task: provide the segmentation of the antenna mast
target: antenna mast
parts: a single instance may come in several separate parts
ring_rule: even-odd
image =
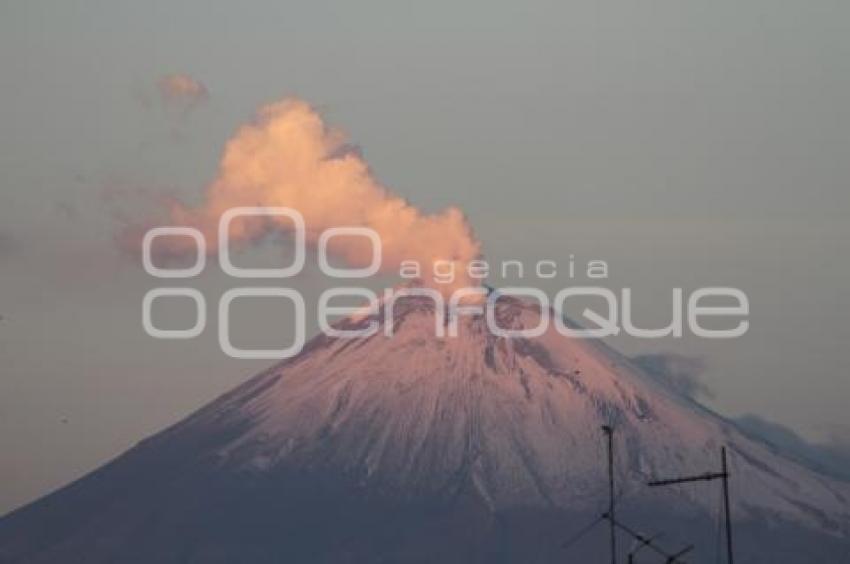
[[[728,482],[729,478],[727,463],[726,448],[721,446],[721,472],[708,472],[700,475],[659,480],[649,482],[647,486],[662,486],[701,481],[710,481],[721,478],[724,500],[725,525],[726,531],[727,559],[727,564],[734,564],[733,557],[732,531],[730,511],[729,492]]]
[[[621,529],[640,543],[640,547],[645,546],[665,558],[665,564],[683,564],[679,557],[689,552],[694,549],[694,545],[689,545],[674,554],[669,553],[663,549],[653,540],[656,537],[647,537],[637,532],[621,522],[616,520],[606,513],[601,516],[609,520],[614,526]],[[631,562],[634,555],[630,553],[629,557]]]
[[[613,428],[607,425],[600,427],[607,437],[608,466],[609,486],[609,506],[607,516],[610,523],[610,544],[611,560],[612,564],[617,564],[616,541],[615,501],[614,475],[613,458]]]
[[[694,549],[694,545],[689,545],[675,553],[669,553],[657,544],[654,539],[659,535],[646,537],[615,518],[615,493],[613,456],[614,452],[613,435],[613,426],[604,424],[601,428],[607,439],[609,491],[609,498],[608,511],[604,513],[598,518],[561,545],[562,548],[569,548],[585,535],[603,520],[608,520],[610,525],[610,542],[611,564],[617,564],[616,539],[617,529],[621,530],[639,542],[638,547],[629,553],[629,564],[633,563],[634,553],[642,547],[647,547],[665,558],[666,564],[683,564],[678,558]]]

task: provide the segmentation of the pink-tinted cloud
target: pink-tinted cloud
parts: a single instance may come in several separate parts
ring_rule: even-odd
[[[201,82],[188,75],[179,73],[165,75],[158,82],[158,88],[163,102],[168,106],[172,106],[187,110],[197,106],[207,101],[209,97],[209,93],[207,87]]]
[[[242,206],[290,207],[301,213],[307,225],[307,243],[315,243],[320,232],[330,227],[345,226],[367,227],[377,232],[382,242],[383,266],[386,272],[396,271],[404,260],[416,260],[422,267],[423,283],[432,283],[427,275],[438,261],[451,263],[458,274],[455,284],[444,288],[478,285],[465,277],[467,264],[480,255],[480,246],[462,212],[454,207],[435,214],[424,213],[382,185],[358,152],[353,150],[342,132],[328,126],[311,105],[296,99],[286,99],[262,108],[253,122],[241,128],[227,144],[216,179],[207,187],[203,202],[197,206],[188,206],[177,200],[167,201],[164,224],[195,227],[205,235],[210,253],[217,249],[219,219],[226,210]],[[286,218],[254,218],[232,221],[228,238],[236,247],[256,244],[270,234],[291,232],[293,224]],[[361,267],[371,261],[371,245],[362,238],[337,237],[332,240],[330,251],[353,266]],[[149,221],[127,229],[120,237],[123,247],[137,251]],[[175,238],[168,247],[164,242],[159,251],[166,259],[192,252],[194,248],[186,238]]]

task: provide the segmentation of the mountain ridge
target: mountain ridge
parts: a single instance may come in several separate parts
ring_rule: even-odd
[[[443,530],[458,519],[472,527],[479,519],[482,538],[517,535],[529,525],[513,521],[518,513],[554,536],[554,523],[576,522],[598,513],[606,496],[600,424],[615,425],[617,453],[615,469],[623,511],[645,522],[655,519],[695,523],[680,534],[690,536],[716,507],[704,490],[681,487],[649,492],[642,485],[651,478],[704,472],[716,467],[720,445],[729,448],[735,520],[743,526],[796,530],[800,536],[820,536],[822,546],[848,547],[850,486],[809,471],[743,435],[725,419],[664,387],[603,343],[565,338],[552,330],[537,338],[501,338],[488,331],[482,318],[463,318],[458,337],[435,337],[433,304],[426,300],[409,298],[394,308],[395,335],[352,339],[318,336],[308,343],[300,355],[277,364],[81,480],[40,501],[0,519],[0,562],[37,561],[107,561],[117,553],[127,562],[126,546],[136,546],[139,530],[178,520],[193,531],[211,516],[198,514],[197,507],[217,507],[254,523],[252,510],[268,514],[283,530],[299,531],[306,525],[287,508],[298,506],[302,515],[321,507],[334,507],[311,519],[321,524],[331,514],[354,529],[368,522]],[[422,547],[406,528],[391,540],[340,550],[341,539],[327,531],[310,533],[335,540],[307,542],[311,535],[293,533],[298,548],[280,548],[267,539],[272,556],[292,550],[318,561],[476,561],[495,558],[490,542],[453,540],[439,560],[415,558],[438,549]],[[223,524],[192,533],[197,540],[170,537],[160,541],[166,562],[182,562],[180,554],[199,554],[226,538],[252,535],[223,514]],[[501,327],[533,327],[540,309],[515,299],[503,298],[496,309]],[[511,563],[528,551],[556,542],[518,539],[502,552]],[[376,315],[341,321],[339,327],[358,328],[369,322],[385,323],[383,306]],[[244,541],[219,550],[229,558],[242,558]],[[89,511],[89,524],[67,523],[67,513]],[[31,531],[35,527],[52,539],[44,543]],[[220,530],[221,539],[210,539],[208,530]],[[380,533],[367,529],[361,534],[371,539]],[[551,559],[563,557],[550,546]],[[663,523],[667,530],[682,523]],[[387,515],[403,516],[386,523]]]

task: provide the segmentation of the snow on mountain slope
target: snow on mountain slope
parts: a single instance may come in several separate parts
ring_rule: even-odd
[[[421,298],[398,301],[393,314],[395,334],[356,339],[314,338],[296,358],[281,362],[86,477],[37,502],[0,519],[0,563],[356,562],[513,563],[565,561],[560,546],[568,531],[599,515],[606,502],[605,454],[600,426],[616,428],[616,474],[622,515],[704,546],[714,541],[709,531],[718,496],[701,487],[646,488],[648,479],[719,471],[719,447],[729,449],[733,510],[745,562],[837,562],[850,551],[850,487],[784,458],[765,444],[746,438],[731,423],[667,389],[600,342],[565,338],[552,329],[537,338],[501,338],[491,334],[482,318],[462,318],[458,337],[436,337],[434,305]],[[540,312],[535,306],[503,297],[496,308],[500,327],[536,327]],[[344,319],[339,327],[361,327],[373,320],[385,325],[383,307],[378,316]],[[574,562],[597,558],[605,544],[589,542]],[[693,553],[700,563],[710,561],[704,553]]]
[[[290,463],[345,468],[366,484],[373,483],[404,496],[447,489],[461,476],[469,476],[484,499],[495,508],[525,503],[570,508],[599,506],[603,453],[599,426],[610,423],[617,429],[617,479],[624,489],[639,488],[650,478],[701,473],[719,468],[719,446],[727,445],[734,482],[734,513],[739,517],[771,515],[846,534],[850,520],[850,488],[779,457],[766,446],[744,436],[730,424],[687,399],[662,388],[616,352],[593,341],[565,338],[553,329],[535,339],[501,339],[490,333],[483,318],[462,319],[458,337],[435,337],[435,316],[428,300],[413,300],[396,305],[394,337],[385,337],[382,331],[367,339],[332,339],[320,336],[302,356],[273,368],[234,394],[214,403],[184,425],[201,427],[218,418],[250,419],[247,431],[216,452],[219,465],[257,472]],[[518,328],[537,326],[539,309],[504,297],[499,302],[500,325]]]

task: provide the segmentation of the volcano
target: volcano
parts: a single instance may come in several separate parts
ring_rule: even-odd
[[[551,330],[536,338],[500,338],[489,332],[484,318],[464,317],[457,337],[436,337],[434,304],[423,298],[400,299],[393,310],[394,335],[352,339],[316,336],[297,357],[281,362],[76,482],[0,519],[0,563],[489,563],[601,562],[608,558],[606,523],[598,521],[607,504],[606,452],[600,426],[614,427],[618,518],[647,535],[663,532],[657,542],[674,550],[693,543],[687,562],[716,562],[720,485],[712,482],[648,489],[649,479],[718,471],[721,445],[728,450],[737,562],[848,562],[850,550],[850,486],[781,456],[771,445],[748,438],[730,422],[660,384],[621,355],[597,341],[566,338]],[[537,306],[503,296],[496,307],[500,327],[535,327],[541,313]],[[387,321],[383,307],[375,316],[342,320],[339,325],[354,328]],[[629,537],[619,535],[620,560],[631,547]],[[588,532],[565,549],[562,543],[579,529]],[[645,549],[635,562],[656,562]]]

